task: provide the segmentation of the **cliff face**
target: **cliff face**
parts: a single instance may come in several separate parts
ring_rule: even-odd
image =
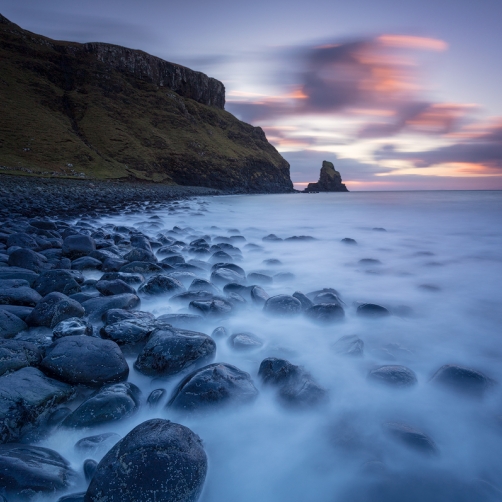
[[[341,174],[335,170],[333,163],[324,160],[320,172],[320,177],[318,183],[309,183],[307,187],[304,191],[307,192],[349,192],[344,183],[342,183]]]
[[[139,51],[108,44],[61,42],[25,31],[0,15],[0,173],[27,174],[105,179],[136,179],[168,183],[203,186],[249,192],[286,192],[292,190],[288,164],[267,140],[262,130],[240,121],[224,110],[225,90],[222,83],[203,74]]]

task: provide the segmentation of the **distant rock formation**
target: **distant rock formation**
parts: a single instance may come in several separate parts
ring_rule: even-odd
[[[338,171],[336,171],[332,162],[324,161],[321,167],[319,181],[316,183],[309,183],[304,192],[348,192],[348,190],[342,182],[341,175]]]

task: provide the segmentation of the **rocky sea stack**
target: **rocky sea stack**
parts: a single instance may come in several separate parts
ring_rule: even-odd
[[[224,110],[225,88],[221,82],[204,74],[139,51],[104,43],[80,43],[57,41],[24,30],[0,14],[0,92],[1,100],[0,143],[0,173],[100,180],[140,180],[161,183],[215,188],[228,191],[281,193],[293,191],[288,163],[267,140],[263,130],[240,121]]]
[[[349,192],[344,183],[342,183],[341,174],[335,170],[333,163],[324,160],[320,172],[319,182],[315,183],[309,183],[304,192]]]

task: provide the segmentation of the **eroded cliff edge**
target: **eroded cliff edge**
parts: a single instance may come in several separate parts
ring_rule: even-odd
[[[222,83],[204,74],[139,51],[109,44],[61,42],[28,32],[0,15],[0,173],[58,176],[92,179],[118,179],[139,180],[207,187],[245,192],[292,192],[288,163],[267,140],[262,129],[242,122],[224,110],[225,89]]]

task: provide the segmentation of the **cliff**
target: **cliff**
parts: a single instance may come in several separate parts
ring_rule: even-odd
[[[341,174],[335,170],[333,163],[324,160],[320,172],[319,182],[315,183],[309,183],[304,192],[349,192],[344,183],[342,183]]]
[[[77,43],[56,41],[24,30],[0,15],[0,173],[97,179],[142,180],[184,185],[191,185],[247,192],[292,192],[288,164],[267,140],[263,130],[240,121],[224,110],[225,90],[223,83],[204,74],[139,51],[104,43]]]

